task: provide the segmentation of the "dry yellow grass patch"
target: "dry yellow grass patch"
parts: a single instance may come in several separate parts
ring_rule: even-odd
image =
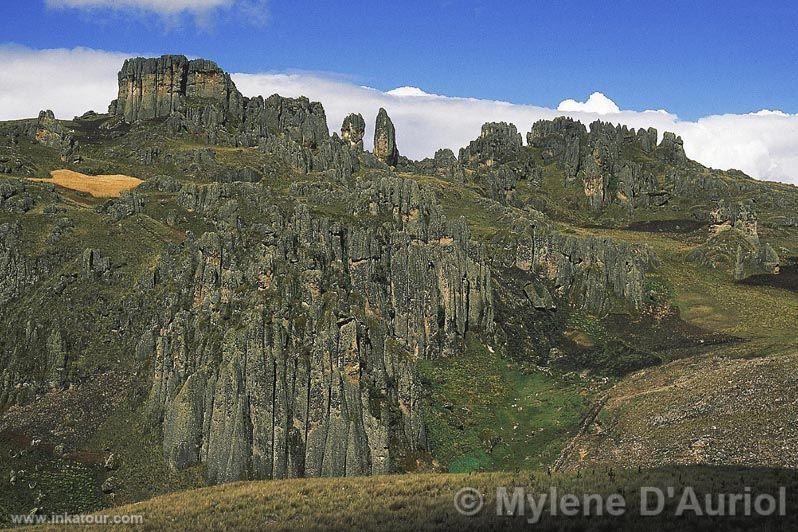
[[[31,179],[35,181],[51,183],[66,188],[86,193],[98,198],[118,197],[124,191],[134,189],[144,181],[137,178],[125,175],[102,175],[92,176],[69,170],[63,169],[52,171],[50,179]]]

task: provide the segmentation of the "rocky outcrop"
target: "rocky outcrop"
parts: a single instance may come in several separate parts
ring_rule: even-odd
[[[515,249],[513,266],[523,271],[532,273],[552,287],[554,296],[566,302],[573,307],[600,314],[609,311],[616,302],[625,307],[638,310],[644,307],[646,294],[644,286],[645,274],[660,264],[653,251],[646,246],[638,246],[609,238],[587,237],[578,237],[561,233],[541,222],[531,223],[526,222],[515,227],[515,231],[519,235]]]
[[[767,243],[762,243],[761,245],[748,248],[742,245],[738,246],[734,269],[734,279],[738,281],[745,279],[753,275],[764,274],[778,274],[780,270],[780,260],[778,255],[772,247]]]
[[[467,167],[476,167],[480,165],[491,166],[511,160],[517,157],[522,146],[522,139],[515,126],[504,122],[497,123],[487,123],[482,126],[480,137],[473,141],[466,147],[460,150],[459,159],[460,163]]]
[[[558,117],[553,120],[542,120],[534,123],[531,130],[527,135],[527,144],[531,147],[540,149],[544,165],[551,161],[559,162],[565,170],[567,179],[571,180],[575,179],[580,168],[583,142],[588,132],[583,124],[568,117]]]
[[[15,179],[4,179],[0,184],[0,212],[17,213],[24,213],[33,208],[35,202],[34,197],[29,189],[29,186],[23,181]]]
[[[182,56],[164,56],[160,58],[137,58],[126,61],[119,75],[119,95],[108,111],[129,124],[161,118],[173,132],[198,137],[211,144],[255,147],[284,161],[298,172],[331,172],[341,179],[348,176],[359,168],[357,135],[362,140],[362,129],[353,114],[344,141],[336,135],[330,136],[324,110],[321,104],[303,97],[289,98],[278,96],[245,98],[237,89],[229,76],[214,63],[206,60],[189,60]],[[151,165],[160,155],[150,150],[142,155],[142,159]]]
[[[387,222],[356,227],[314,216],[304,207],[290,213],[275,208],[248,183],[185,186],[180,201],[210,219],[225,221],[220,230],[186,242],[162,261],[157,276],[166,285],[184,287],[165,302],[166,314],[156,329],[153,351],[153,386],[149,402],[152,413],[163,424],[165,457],[175,468],[205,462],[209,479],[215,482],[245,478],[270,478],[381,473],[396,470],[399,458],[425,448],[421,395],[416,376],[416,360],[456,353],[465,333],[492,328],[491,279],[481,250],[472,246],[464,222],[447,222],[429,193],[412,181],[386,177],[365,181],[347,202],[353,214]],[[257,218],[244,215],[257,205]],[[253,233],[236,231],[236,227],[250,227]]]
[[[7,222],[0,225],[0,303],[4,303],[16,297],[30,284],[35,281],[35,270],[28,260],[21,254],[22,240],[22,232],[20,224],[16,222],[12,223]]]
[[[286,98],[275,94],[265,99],[258,97],[246,100],[246,106],[244,113],[243,133],[250,136],[253,144],[261,139],[275,136],[282,137],[304,148],[315,150],[329,140],[329,131],[327,125],[325,111],[320,103],[309,101],[306,97],[294,98]]]
[[[30,135],[32,139],[46,146],[58,150],[62,161],[70,163],[75,162],[80,162],[80,154],[79,145],[74,137],[73,132],[62,126],[55,118],[54,113],[50,110],[44,110],[39,113],[35,128],[32,128]]]
[[[687,163],[681,139],[670,133],[666,133],[661,144],[657,147],[657,131],[652,128],[636,130],[599,121],[591,123],[588,131],[580,122],[566,117],[559,117],[550,121],[545,120],[535,123],[526,138],[530,147],[540,150],[543,163],[556,162],[564,169],[567,181],[581,181],[590,207],[600,209],[612,203],[626,205],[631,208],[665,205],[671,196],[654,177],[659,171],[654,166],[654,160],[660,160],[668,164],[683,165]],[[650,163],[629,155],[635,151],[652,158]]]
[[[399,158],[399,153],[396,144],[396,138],[394,125],[384,108],[380,108],[376,120],[373,152],[377,159],[390,166],[396,166]]]
[[[491,168],[486,171],[482,177],[483,182],[486,184],[487,192],[489,197],[498,201],[503,204],[508,205],[513,203],[518,182],[518,176],[512,169],[505,165],[501,165],[495,168]]]
[[[209,102],[231,119],[241,118],[243,109],[243,98],[236,88],[229,76],[214,63],[205,59],[189,60],[185,56],[174,55],[166,55],[159,58],[138,58],[126,60],[119,74],[119,91],[117,99],[112,103],[109,111],[130,123],[160,118],[167,118],[176,113],[185,112],[191,100]]]
[[[757,274],[777,274],[779,270],[779,256],[769,244],[760,241],[758,233],[758,221],[750,203],[731,203],[721,200],[710,214],[710,233],[707,242],[691,251],[686,258],[690,261],[697,262],[707,267],[725,270],[733,274],[736,281]]]
[[[420,173],[434,175],[459,182],[463,182],[465,178],[464,170],[452,150],[448,149],[440,149],[436,151],[433,158],[426,158],[415,163],[413,170]]]
[[[655,155],[663,162],[674,166],[681,166],[687,162],[687,158],[684,150],[684,146],[682,138],[670,132],[664,132],[662,141],[655,151]]]
[[[341,129],[341,136],[342,140],[349,143],[350,148],[359,151],[363,151],[363,140],[365,133],[365,129],[366,125],[362,115],[353,113],[347,116],[344,120]]]

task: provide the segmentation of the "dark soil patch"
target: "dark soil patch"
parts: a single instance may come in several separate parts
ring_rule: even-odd
[[[561,334],[565,327],[568,315],[560,301],[556,312],[535,309],[524,292],[524,287],[531,283],[544,284],[532,274],[516,268],[495,268],[494,275],[500,282],[496,283],[494,293],[495,322],[500,325],[500,331],[507,355],[519,362],[527,362],[546,363],[550,348],[559,346]]]
[[[742,341],[741,339],[730,335],[708,331],[684,321],[680,317],[677,309],[669,309],[665,312],[647,313],[635,318],[621,314],[613,314],[607,317],[603,323],[608,332],[641,350],[668,355],[668,359],[682,358],[701,351],[705,348]]]
[[[607,335],[596,346],[586,348],[564,339],[559,346],[567,354],[555,362],[561,369],[575,371],[586,368],[597,374],[619,377],[652,366],[705,353],[715,346],[742,341],[740,338],[718,333],[710,332],[690,324],[681,319],[676,308],[660,309],[635,317],[625,314],[611,314],[601,321]]]
[[[798,257],[792,257],[787,260],[787,263],[781,266],[779,274],[764,274],[754,275],[740,281],[737,283],[753,286],[765,286],[783,289],[798,292]]]
[[[651,221],[640,221],[631,223],[626,229],[632,231],[662,233],[676,233],[678,234],[691,233],[707,226],[707,222],[687,219],[675,219],[673,220]]]
[[[113,414],[121,402],[127,399],[133,388],[132,376],[119,372],[109,372],[94,377],[90,380],[65,390],[53,390],[38,397],[35,401],[22,406],[14,405],[0,415],[0,437],[5,438],[6,444],[15,442],[27,445],[34,439],[41,440],[40,447],[52,450],[57,444],[63,444],[69,449],[82,449],[92,432],[87,427],[97,427]]]

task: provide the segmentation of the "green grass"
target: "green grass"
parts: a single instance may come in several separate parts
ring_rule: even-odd
[[[650,280],[669,299],[679,308],[682,318],[695,325],[711,331],[723,333],[751,340],[770,340],[780,342],[786,347],[795,346],[798,342],[795,332],[795,325],[798,321],[798,293],[767,287],[742,285],[735,283],[730,273],[698,265],[685,260],[686,255],[694,248],[695,244],[679,242],[665,235],[630,231],[591,228],[577,230],[583,234],[591,234],[610,237],[651,246],[662,263]],[[788,243],[798,241],[798,235],[793,234],[792,239],[783,240]]]
[[[51,513],[69,512],[73,513],[94,511],[105,506],[97,477],[101,468],[65,458],[55,458],[44,449],[24,447],[13,441],[8,435],[0,436],[0,524],[4,523],[10,514],[27,513],[36,507]]]
[[[568,439],[574,435],[591,392],[580,380],[569,380],[537,370],[526,372],[496,352],[492,353],[473,336],[469,336],[464,353],[455,357],[423,362],[421,368],[422,376],[429,384],[431,392],[431,406],[427,415],[428,432],[432,453],[444,468],[455,473],[483,470],[504,470],[538,468],[552,463]]]
[[[96,449],[112,449],[118,462],[118,469],[112,473],[117,482],[118,490],[117,503],[132,502],[172,491],[205,485],[202,465],[179,471],[169,468],[163,458],[160,432],[147,416],[143,407],[136,404],[131,400],[126,402],[95,431],[88,443],[88,447]]]

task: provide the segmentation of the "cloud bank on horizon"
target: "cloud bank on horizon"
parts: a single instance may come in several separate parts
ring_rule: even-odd
[[[331,131],[337,131],[345,116],[352,112],[360,112],[367,121],[367,148],[373,136],[374,119],[380,106],[386,108],[396,126],[399,152],[413,159],[431,156],[437,149],[447,147],[456,151],[478,136],[483,122],[504,121],[514,123],[522,133],[530,130],[534,121],[568,115],[587,124],[598,119],[635,128],[654,127],[660,132],[672,131],[683,137],[687,156],[713,168],[742,170],[753,177],[798,184],[798,116],[773,110],[763,110],[746,114],[711,115],[694,121],[681,120],[675,115],[662,110],[633,111],[620,109],[616,103],[601,93],[594,93],[582,102],[571,99],[563,100],[557,109],[498,101],[430,94],[417,87],[402,87],[387,91],[360,86],[349,81],[315,73],[263,73],[259,74],[232,74],[240,91],[246,96],[279,94],[291,97],[303,95],[324,105]],[[103,51],[84,48],[47,50],[36,50],[7,44],[0,49],[0,121],[37,116],[39,109],[50,108],[61,118],[70,118],[91,109],[103,113],[117,91],[116,75],[124,59],[136,54]],[[209,4],[223,0],[202,0]],[[66,0],[75,2],[95,0]]]

